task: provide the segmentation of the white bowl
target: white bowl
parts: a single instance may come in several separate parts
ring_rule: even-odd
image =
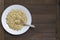
[[[19,35],[24,33],[31,27],[29,26],[25,26],[20,30],[16,31],[11,29],[12,28],[9,28],[8,24],[6,22],[6,18],[8,13],[13,9],[17,9],[22,11],[26,14],[27,20],[27,24],[31,25],[32,20],[31,15],[28,9],[25,7],[21,5],[12,5],[8,7],[4,10],[4,11],[2,15],[1,21],[4,29],[9,33],[15,35]]]

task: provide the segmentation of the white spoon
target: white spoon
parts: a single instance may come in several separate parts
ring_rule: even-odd
[[[22,25],[33,27],[31,28],[35,28],[35,25],[33,25],[24,24]]]
[[[15,20],[15,23],[19,25],[20,25],[20,23],[25,26],[29,26],[33,28],[35,28],[35,25],[33,25],[25,24],[21,19],[19,20]]]

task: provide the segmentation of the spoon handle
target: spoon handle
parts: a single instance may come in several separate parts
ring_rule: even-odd
[[[35,25],[30,25],[30,27],[35,28]]]
[[[35,25],[31,25],[25,24],[27,26],[31,26],[29,27],[35,28]]]
[[[35,28],[35,25],[32,25],[26,24],[21,20],[20,20],[23,25],[33,27],[31,28]]]

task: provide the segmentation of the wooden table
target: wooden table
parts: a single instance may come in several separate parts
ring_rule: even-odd
[[[0,0],[1,2],[0,1],[1,4],[0,9],[1,13],[0,11],[0,17],[1,17],[3,10],[9,6],[14,4],[18,4],[23,5],[29,9],[31,13],[32,17],[32,21],[33,19],[32,24],[36,25],[36,28],[35,29],[31,28],[25,33],[21,35],[15,36],[8,33],[4,30],[0,22],[0,40],[57,40],[55,39],[59,40],[59,37],[56,35],[59,35],[60,33],[58,33],[60,28],[59,25],[60,27],[59,22],[60,24],[59,17],[60,19],[59,15],[60,14],[56,12],[58,12],[57,9],[58,11],[57,4],[57,0]]]

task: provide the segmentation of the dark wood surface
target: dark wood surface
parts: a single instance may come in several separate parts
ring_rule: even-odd
[[[57,22],[60,22],[56,20],[58,19],[59,21],[59,15],[58,17],[59,13],[57,16],[57,0],[4,0],[4,9],[11,5],[16,4],[24,5],[26,7],[30,10],[32,17],[32,21],[33,19],[32,24],[36,25],[36,28],[35,29],[31,28],[25,33],[21,35],[15,36],[8,33],[2,28],[3,31],[2,32],[0,35],[3,33],[3,35],[2,35],[4,39],[5,40],[57,40],[55,39],[59,37],[55,36],[59,34],[57,34],[58,30],[57,31],[58,26],[56,26],[60,24]],[[2,14],[1,12],[0,16]],[[1,25],[0,27],[2,27]],[[0,28],[0,30],[1,30],[1,29]],[[58,40],[59,40],[59,39],[58,38]]]
[[[59,5],[58,7],[57,5],[57,10],[58,8],[57,13],[57,40],[60,40],[60,0],[58,1]]]
[[[4,30],[1,24],[1,16],[4,9],[4,0],[0,0],[0,40],[4,40]]]

